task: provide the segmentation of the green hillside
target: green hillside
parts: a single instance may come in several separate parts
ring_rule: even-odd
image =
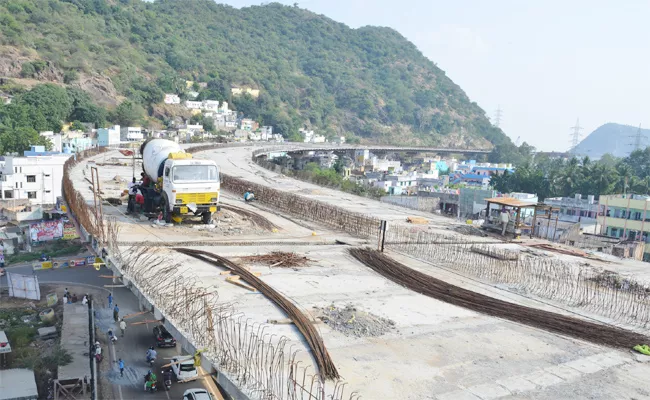
[[[79,87],[87,91],[96,102],[111,109],[127,98],[157,116],[151,105],[162,102],[163,93],[175,92],[185,96],[185,80],[208,83],[198,97],[230,101],[233,107],[288,136],[294,135],[302,126],[309,126],[331,135],[357,135],[366,140],[381,142],[486,146],[493,144],[510,144],[510,140],[497,128],[491,126],[483,110],[412,44],[393,29],[376,27],[354,29],[303,9],[275,4],[238,9],[208,0],[157,0],[152,3],[134,0],[2,0],[0,4],[0,76],[18,78],[15,82],[47,81]],[[231,97],[230,88],[236,86],[260,89],[260,98]]]

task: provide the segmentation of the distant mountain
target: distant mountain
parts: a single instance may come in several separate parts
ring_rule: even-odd
[[[592,132],[576,146],[575,153],[584,156],[588,156],[593,159],[597,159],[608,153],[618,157],[626,157],[634,150],[635,138],[640,128],[632,126],[613,123],[608,123],[601,126]],[[650,144],[650,129],[641,129],[641,147],[644,148]]]

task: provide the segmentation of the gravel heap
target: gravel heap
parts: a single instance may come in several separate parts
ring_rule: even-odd
[[[338,308],[333,305],[322,308],[315,307],[319,312],[321,320],[333,329],[342,333],[346,336],[363,337],[367,337],[380,336],[395,327],[395,322],[391,320],[382,318],[372,314],[357,309],[352,305],[348,304],[345,308]]]

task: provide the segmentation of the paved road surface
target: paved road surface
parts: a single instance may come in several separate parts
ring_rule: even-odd
[[[172,388],[168,393],[163,389],[160,367],[169,362],[168,358],[181,354],[180,347],[167,349],[157,349],[159,355],[153,370],[159,376],[159,393],[152,394],[143,392],[144,376],[149,368],[145,360],[146,349],[154,343],[153,330],[154,324],[130,325],[136,322],[153,319],[153,314],[144,314],[127,320],[128,327],[124,338],[120,337],[115,344],[107,344],[107,332],[109,328],[119,333],[119,327],[114,323],[112,310],[107,307],[108,290],[102,287],[110,283],[110,279],[100,277],[99,275],[109,275],[108,269],[103,268],[99,271],[89,266],[51,270],[33,271],[31,263],[6,267],[6,271],[28,275],[37,274],[40,283],[60,283],[63,287],[67,282],[71,286],[87,285],[103,289],[107,295],[96,300],[96,323],[98,337],[102,343],[105,357],[100,367],[102,390],[102,398],[123,400],[140,398],[163,399],[181,399],[184,391],[190,388],[204,387],[213,393],[215,400],[224,399],[208,375],[197,381],[188,383],[172,383]],[[119,305],[121,316],[139,312],[137,299],[128,288],[113,288],[114,303]],[[124,377],[120,377],[117,361],[121,357],[125,363]],[[6,277],[0,277],[0,286],[7,286]]]

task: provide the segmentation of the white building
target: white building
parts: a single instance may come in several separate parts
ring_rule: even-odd
[[[32,146],[32,150],[25,152],[23,157],[13,156],[6,156],[1,169],[0,192],[3,200],[20,199],[27,199],[33,204],[56,204],[56,199],[62,195],[63,165],[71,155],[52,152],[46,152],[44,146]]]
[[[48,139],[49,139],[52,144],[52,151],[59,152],[63,151],[62,150],[63,144],[63,136],[60,134],[56,134],[55,135],[53,131],[42,131],[44,132],[40,132],[40,136],[42,136]]]
[[[260,131],[260,136],[263,141],[271,140],[273,136],[273,131],[272,126],[262,126],[262,127]]]
[[[116,125],[111,128],[101,128],[97,130],[97,146],[100,147],[115,146],[120,144],[121,138],[121,131],[119,125]]]
[[[300,129],[299,132],[303,137],[303,139],[304,143],[308,143],[312,142],[314,134],[314,132],[313,130],[309,130],[309,131],[304,129]]]
[[[178,95],[174,94],[165,94],[164,103],[167,104],[180,104],[180,98]]]
[[[139,141],[143,140],[143,135],[141,127],[122,127],[121,130],[121,140],[124,141]]]
[[[204,100],[202,103],[202,108],[203,110],[217,112],[219,109],[219,101],[213,100]]]
[[[280,134],[273,134],[273,140],[277,142],[284,142],[284,137]]]
[[[388,171],[395,172],[402,172],[401,162],[397,160],[380,159],[375,156],[373,156],[370,161],[370,165],[372,166],[373,171],[390,172]]]
[[[200,110],[202,107],[202,102],[198,101],[191,101],[187,100],[189,101],[185,101],[185,107],[189,109],[193,109]]]

